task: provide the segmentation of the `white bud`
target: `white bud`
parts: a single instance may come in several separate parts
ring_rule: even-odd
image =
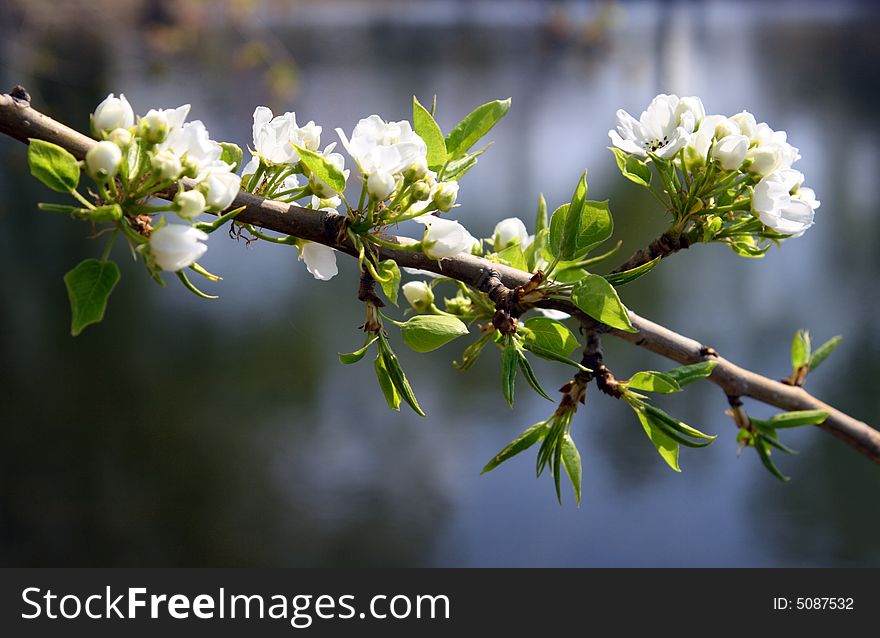
[[[422,240],[424,254],[433,259],[438,259],[455,256],[461,253],[470,251],[474,243],[474,238],[462,225],[455,221],[444,219],[431,215],[425,215],[412,220],[427,227]]]
[[[174,272],[190,266],[206,253],[207,247],[203,242],[209,238],[207,234],[189,225],[181,224],[168,224],[153,231],[150,237],[148,248],[149,255],[158,267],[165,271]]]
[[[200,180],[200,189],[204,194],[208,208],[217,211],[224,210],[230,206],[240,190],[240,177],[234,173],[220,170],[210,170],[205,177]]]
[[[122,153],[119,147],[111,141],[101,141],[88,151],[85,158],[87,171],[92,178],[98,181],[104,181],[110,179],[115,176],[118,171],[122,158]]]
[[[402,289],[405,297],[413,309],[419,312],[424,312],[434,303],[434,296],[430,286],[425,281],[410,281],[403,285]]]
[[[723,169],[728,170],[736,170],[741,166],[745,158],[749,148],[749,138],[743,135],[728,135],[715,142],[712,151],[712,158],[719,161]]]
[[[107,140],[111,141],[122,149],[126,149],[130,146],[132,139],[132,134],[128,129],[122,128],[116,128],[107,135]]]
[[[433,192],[433,200],[439,210],[444,212],[450,210],[456,202],[457,196],[459,189],[459,185],[457,181],[449,181],[437,184]]]
[[[746,159],[749,161],[748,170],[753,173],[763,176],[769,175],[781,167],[782,161],[782,149],[778,144],[770,143],[751,148],[747,152]]]
[[[529,235],[524,223],[519,218],[513,217],[502,220],[497,223],[494,230],[494,248],[496,252],[513,244],[519,244],[522,249],[526,248],[529,242]]]
[[[140,119],[138,129],[139,134],[148,144],[158,144],[164,141],[167,137],[170,128],[168,118],[164,111],[152,109],[144,116]]]
[[[741,135],[744,135],[750,139],[750,141],[755,138],[757,125],[754,115],[747,111],[743,111],[729,118],[739,127]]]
[[[414,183],[411,191],[413,198],[417,201],[423,201],[428,200],[431,196],[432,186],[423,180]]]
[[[92,123],[96,133],[101,132],[107,133],[119,128],[130,128],[134,123],[134,113],[132,108],[123,94],[120,94],[117,99],[112,92],[97,106],[93,115]]]
[[[194,219],[204,211],[207,205],[205,196],[199,190],[186,190],[177,194],[174,199],[175,208],[177,215],[183,219],[190,221]]]
[[[419,157],[410,167],[405,170],[403,174],[405,179],[408,181],[417,181],[423,179],[428,172],[427,162],[425,157]]]
[[[181,174],[183,169],[180,159],[174,153],[166,149],[155,154],[151,159],[151,167],[158,175],[162,181],[176,180]]]
[[[396,183],[393,175],[383,171],[375,171],[368,176],[367,181],[367,189],[371,197],[379,201],[383,201],[387,199],[395,189]]]

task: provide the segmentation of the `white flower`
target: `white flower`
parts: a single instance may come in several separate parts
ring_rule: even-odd
[[[129,103],[122,93],[117,99],[112,92],[97,106],[93,115],[92,123],[96,131],[103,132],[109,132],[118,128],[130,128],[134,123],[134,113]]]
[[[207,167],[219,161],[222,153],[222,147],[216,142],[210,139],[207,129],[199,119],[171,129],[166,138],[156,149],[161,150],[169,150],[182,160],[186,166],[190,168],[192,172],[197,174]]]
[[[169,224],[152,231],[149,242],[149,254],[154,261],[162,270],[174,272],[190,266],[200,258],[207,250],[206,244],[202,243],[208,239],[208,234],[189,225],[181,224]]]
[[[151,164],[152,168],[159,176],[161,180],[165,181],[178,179],[183,169],[180,159],[172,152],[168,149],[164,149],[153,155],[151,159]]]
[[[749,163],[748,170],[762,176],[767,176],[776,171],[788,169],[801,157],[798,149],[787,142],[787,135],[785,131],[775,131],[763,122],[756,125],[754,132],[751,138],[752,146],[747,154],[746,159]]]
[[[529,245],[529,235],[524,223],[520,218],[512,217],[500,221],[496,224],[493,235],[494,237],[494,248],[496,252],[501,250],[513,244],[517,244],[524,249]]]
[[[167,136],[170,127],[167,115],[164,111],[155,109],[149,111],[144,117],[140,118],[138,129],[139,135],[146,141],[151,144],[161,143]]]
[[[746,136],[751,140],[755,137],[757,125],[754,115],[749,112],[744,110],[730,118],[739,128],[741,134]]]
[[[289,191],[300,188],[300,183],[298,174],[290,174],[282,180],[281,184],[276,190],[281,193]]]
[[[204,211],[207,206],[206,198],[199,190],[186,190],[178,193],[174,199],[175,209],[178,216],[189,221],[194,219]]]
[[[412,220],[427,227],[422,240],[423,252],[432,259],[440,259],[457,255],[461,253],[470,251],[474,244],[475,238],[460,224],[456,221],[444,219],[431,215],[425,215]]]
[[[362,173],[366,175],[379,171],[394,174],[398,174],[426,159],[427,148],[425,142],[412,129],[408,121],[386,122],[376,114],[358,121],[349,140],[341,129],[335,129],[345,148],[358,165]]]
[[[412,165],[405,169],[403,174],[405,179],[408,181],[418,181],[423,179],[428,173],[428,167],[426,157],[419,157]]]
[[[132,134],[127,128],[118,128],[111,131],[107,136],[107,140],[111,141],[122,149],[124,149],[130,146],[132,139]]]
[[[258,156],[252,156],[248,163],[244,165],[241,171],[241,176],[251,175],[255,174],[259,167],[260,161]]]
[[[697,97],[683,98],[673,95],[660,94],[654,98],[638,121],[622,109],[617,111],[618,129],[609,131],[609,136],[613,144],[626,152],[645,156],[650,151],[663,158],[669,159],[688,144],[691,135],[700,123],[704,113],[701,101]]]
[[[304,127],[297,127],[295,123],[295,115],[292,113],[294,123],[291,132],[291,141],[296,145],[309,150],[316,151],[320,145],[320,137],[322,130],[321,126],[316,125],[314,121],[309,121]]]
[[[819,205],[811,188],[799,188],[805,176],[798,171],[789,169],[783,169],[761,179],[754,188],[752,203],[753,210],[764,224],[777,232],[795,237],[802,235],[814,223],[814,211]]]
[[[718,140],[731,135],[739,135],[740,131],[738,125],[730,119],[724,116],[718,115],[711,115],[704,118],[699,128],[691,138],[687,153],[690,156],[696,155],[698,162],[702,163],[706,161],[710,149],[714,140]]]
[[[219,211],[228,208],[240,191],[240,176],[232,172],[229,165],[219,160],[212,165],[208,165],[206,172],[198,180],[200,188],[204,193],[208,208]]]
[[[337,196],[326,199],[322,199],[314,195],[311,197],[311,203],[310,207],[314,210],[333,212],[337,212],[337,208],[342,204],[341,198]]]
[[[291,143],[292,131],[296,126],[295,113],[289,112],[274,118],[271,109],[264,106],[258,106],[253,113],[253,143],[255,152],[268,163],[278,164],[293,163],[299,161],[299,157]]]
[[[459,185],[457,181],[439,182],[433,189],[432,196],[434,202],[439,210],[445,212],[451,209],[455,204],[459,190]]]
[[[736,170],[742,165],[749,148],[749,138],[743,135],[731,134],[723,137],[717,141],[713,147],[712,154],[712,158],[719,161],[723,169],[728,170]]]
[[[110,141],[100,141],[86,153],[85,159],[87,171],[95,180],[102,181],[109,179],[115,176],[118,171],[122,158],[122,153],[119,147],[114,143]]]
[[[379,201],[383,201],[388,198],[395,189],[396,183],[394,176],[390,173],[382,171],[376,171],[368,175],[367,182],[367,189],[371,197]]]
[[[299,260],[304,261],[309,272],[318,280],[328,280],[335,276],[338,272],[336,260],[335,250],[325,245],[313,242],[307,242],[301,246]]]
[[[430,286],[424,281],[410,281],[403,285],[402,290],[405,297],[413,309],[419,312],[425,312],[434,301],[434,296]]]
[[[311,174],[309,177],[309,185],[314,194],[323,199],[328,199],[339,194],[335,190],[315,175]],[[325,148],[322,154],[327,161],[338,169],[343,175],[347,182],[350,171],[344,168],[345,160],[343,154],[330,152],[336,147],[334,142]]]

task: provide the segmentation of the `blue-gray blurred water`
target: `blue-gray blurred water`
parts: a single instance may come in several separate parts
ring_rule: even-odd
[[[328,283],[312,280],[292,249],[214,237],[204,264],[224,277],[217,302],[198,300],[175,284],[161,290],[118,249],[123,274],[103,323],[72,339],[62,275],[79,260],[101,252],[85,226],[37,212],[36,202],[54,197],[27,175],[24,146],[3,138],[0,148],[0,411],[0,563],[7,565],[449,565],[651,566],[880,565],[877,467],[818,429],[785,432],[800,455],[779,460],[792,482],[783,486],[766,473],[751,450],[739,457],[722,393],[709,383],[663,403],[680,418],[721,436],[709,449],[682,451],[682,475],[668,470],[624,405],[595,396],[577,416],[573,431],[585,461],[583,506],[557,505],[549,479],[534,480],[532,452],[480,477],[483,463],[525,427],[549,415],[552,405],[521,387],[514,412],[501,397],[497,355],[489,351],[468,374],[451,368],[464,342],[424,356],[397,348],[428,418],[387,411],[369,364],[341,367],[334,354],[360,344],[355,265],[340,258],[340,275]],[[663,231],[663,215],[641,189],[620,179],[607,146],[616,108],[639,112],[658,91],[701,95],[709,112],[733,113],[745,108],[787,133],[804,157],[798,165],[822,201],[815,228],[761,260],[743,260],[720,246],[696,246],[622,291],[624,300],[636,311],[712,346],[738,363],[777,378],[787,373],[788,345],[796,328],[809,328],[817,341],[842,333],[843,346],[809,381],[810,391],[860,418],[877,422],[880,333],[876,325],[878,254],[880,46],[877,11],[867,4],[757,3],[275,3],[241,14],[221,14],[177,35],[194,42],[174,49],[140,26],[171,20],[164,12],[146,11],[112,30],[99,21],[92,32],[13,9],[1,14],[3,88],[25,83],[38,107],[85,131],[92,107],[110,91],[126,93],[138,112],[190,102],[216,138],[249,144],[252,108],[262,103],[324,126],[324,144],[371,112],[390,119],[408,118],[413,92],[425,102],[438,94],[438,119],[445,130],[479,102],[511,96],[514,108],[490,136],[494,144],[463,182],[457,216],[477,235],[487,235],[497,220],[516,214],[530,221],[540,191],[553,207],[567,200],[580,171],[588,167],[591,197],[610,200],[626,254]],[[619,376],[669,363],[609,338],[605,358]],[[239,59],[255,41],[285,65],[256,71]],[[548,388],[561,386],[569,372],[540,362],[536,369]]]

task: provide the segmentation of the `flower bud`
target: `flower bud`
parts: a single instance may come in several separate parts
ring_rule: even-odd
[[[112,92],[97,106],[92,117],[92,123],[95,133],[107,133],[119,128],[129,129],[134,123],[134,114],[132,108],[123,94],[120,94],[117,99]]]
[[[367,190],[372,198],[379,201],[383,201],[387,199],[394,190],[396,185],[394,176],[388,172],[382,171],[375,171],[368,176],[367,181]]]
[[[434,189],[433,194],[433,200],[439,210],[445,212],[452,208],[456,201],[459,189],[459,185],[457,181],[440,182]]]
[[[513,244],[518,244],[522,249],[526,248],[529,242],[529,235],[524,223],[519,218],[513,217],[502,220],[496,224],[494,231],[494,250],[497,252]]]
[[[743,111],[729,118],[739,127],[741,134],[746,136],[751,140],[755,139],[757,124],[754,115],[747,111]]]
[[[416,218],[412,221],[428,226],[422,239],[423,251],[431,259],[438,259],[455,256],[461,253],[470,251],[474,244],[474,238],[462,225],[455,221],[444,219],[431,215],[426,215]]]
[[[128,129],[122,128],[116,128],[107,135],[107,140],[111,141],[122,149],[126,149],[130,146],[132,139],[132,134]]]
[[[432,186],[425,181],[418,181],[413,184],[411,192],[415,201],[423,201],[428,200],[431,196]]]
[[[748,163],[748,170],[761,176],[767,176],[774,172],[782,164],[782,156],[781,149],[778,145],[770,143],[758,146],[747,151],[746,159]]]
[[[158,144],[164,141],[168,135],[169,127],[169,123],[166,114],[162,111],[152,109],[144,116],[139,120],[138,132],[141,138],[149,144]]]
[[[712,157],[720,162],[723,169],[728,170],[736,170],[741,166],[745,158],[749,148],[749,138],[743,135],[728,135],[716,141],[712,149]]]
[[[151,159],[151,167],[157,174],[162,181],[176,180],[181,174],[183,169],[180,159],[174,153],[166,149],[155,154]]]
[[[420,156],[411,166],[404,171],[403,176],[406,181],[414,182],[422,179],[426,176],[428,169],[426,158]]]
[[[230,206],[240,190],[240,176],[230,172],[216,171],[210,171],[200,182],[200,189],[204,194],[208,209],[209,208],[216,211],[224,210]]]
[[[179,192],[174,199],[175,210],[178,216],[185,220],[190,221],[194,219],[204,211],[207,205],[205,196],[199,190],[188,190]]]
[[[150,238],[147,250],[151,258],[158,267],[165,271],[174,272],[190,266],[206,253],[207,247],[203,242],[208,239],[208,235],[202,231],[186,224],[168,224],[153,231]]]
[[[119,147],[111,141],[101,141],[88,151],[85,158],[87,171],[91,177],[97,181],[103,181],[108,180],[114,177],[118,171],[122,158],[122,153]]]
[[[418,312],[426,312],[434,302],[434,296],[430,286],[425,281],[410,281],[403,285],[402,289],[405,297],[413,309]]]

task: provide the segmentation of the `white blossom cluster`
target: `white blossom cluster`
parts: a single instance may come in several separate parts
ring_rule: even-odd
[[[815,210],[820,204],[812,189],[803,186],[804,175],[791,167],[800,157],[798,149],[789,143],[785,131],[775,131],[765,122],[758,123],[751,113],[744,111],[729,117],[722,115],[707,115],[700,98],[661,94],[655,97],[638,120],[622,109],[617,112],[617,128],[608,132],[613,145],[629,154],[641,156],[651,155],[675,162],[677,166],[689,171],[712,164],[722,172],[746,174],[752,193],[752,210],[765,226],[779,233],[793,237],[801,236],[813,223]]]
[[[136,118],[133,109],[123,94],[117,97],[112,93],[97,106],[91,120],[93,132],[101,141],[86,154],[86,170],[99,184],[111,182],[121,171],[127,176],[134,192],[145,197],[171,186],[184,177],[194,178],[197,188],[190,190],[180,189],[171,208],[184,223],[161,224],[150,233],[149,242],[141,247],[150,263],[165,271],[178,271],[195,263],[206,251],[207,234],[192,225],[197,216],[206,211],[219,212],[229,207],[240,190],[240,177],[234,173],[234,166],[222,160],[223,146],[211,139],[204,124],[198,120],[186,122],[190,109],[189,103],[173,109],[151,109],[144,116]]]

